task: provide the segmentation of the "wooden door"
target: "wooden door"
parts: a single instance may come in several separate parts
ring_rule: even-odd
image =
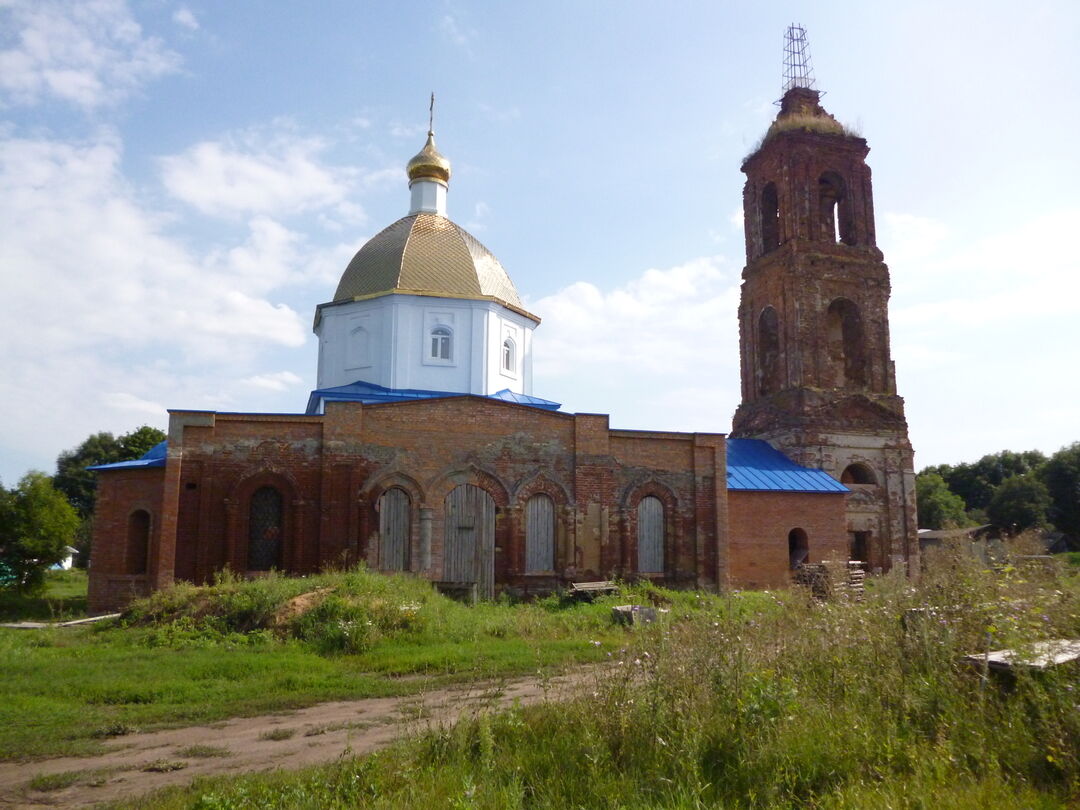
[[[554,570],[554,548],[555,532],[553,500],[545,494],[538,494],[531,497],[526,503],[526,573],[545,573]]]
[[[408,570],[408,563],[410,532],[410,504],[408,494],[398,487],[393,487],[384,492],[379,499],[379,569],[387,571],[399,571]]]
[[[491,598],[494,594],[494,560],[495,502],[487,492],[475,485],[465,484],[457,486],[445,499],[444,579],[453,582],[477,582],[478,594],[481,598]]]
[[[638,571],[642,573],[662,573],[664,569],[663,565],[664,517],[662,501],[653,496],[645,496],[638,505]]]

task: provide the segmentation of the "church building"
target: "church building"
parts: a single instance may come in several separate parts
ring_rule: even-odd
[[[546,593],[575,581],[646,578],[674,588],[784,588],[799,564],[860,559],[873,571],[917,565],[913,460],[889,349],[887,268],[876,244],[867,142],[848,132],[822,109],[811,82],[788,87],[776,119],[758,150],[743,163],[747,258],[739,313],[742,394],[732,434],[620,430],[604,414],[568,413],[533,394],[532,337],[541,320],[525,308],[509,275],[492,253],[446,215],[451,165],[435,148],[434,133],[408,165],[409,213],[366,242],[346,268],[331,300],[315,309],[314,330],[319,339],[317,384],[302,415],[171,410],[167,440],[139,460],[100,466],[90,572],[90,609],[103,612],[180,580],[205,584],[222,568],[253,577],[273,569],[294,575],[363,562],[376,571],[405,572],[488,598],[508,589],[523,595]]]

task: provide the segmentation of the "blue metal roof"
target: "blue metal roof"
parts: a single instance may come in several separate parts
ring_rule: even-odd
[[[319,413],[321,404],[330,401],[353,401],[367,404],[423,400],[441,398],[469,396],[463,393],[413,389],[392,389],[362,381],[358,381],[347,385],[315,390],[311,392],[307,409],[308,414]],[[559,403],[536,397],[515,393],[506,388],[498,392],[486,396],[486,398],[515,403],[552,411],[556,411],[561,407]]]
[[[849,492],[848,488],[821,470],[808,468],[799,465],[763,440],[747,439],[727,439],[727,482],[729,490],[840,493]]]
[[[90,466],[86,469],[96,471],[110,469],[133,468],[165,467],[167,452],[167,441],[162,441],[143,454],[139,459]]]

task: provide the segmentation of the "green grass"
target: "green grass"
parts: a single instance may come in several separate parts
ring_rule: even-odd
[[[73,785],[86,776],[87,772],[83,771],[67,771],[55,773],[38,775],[32,778],[27,784],[28,789],[43,792],[49,792],[64,789]]]
[[[202,744],[195,744],[178,749],[175,753],[177,757],[184,758],[198,759],[207,758],[223,758],[233,756],[232,752],[227,748],[220,746],[214,746]]]
[[[329,700],[416,694],[437,685],[558,669],[574,663],[598,661],[634,634],[610,623],[610,603],[566,604],[555,598],[527,605],[486,604],[470,607],[442,597],[421,580],[356,571],[299,579],[275,577],[245,583],[226,577],[215,587],[202,589],[183,585],[134,605],[120,621],[87,627],[0,631],[0,760],[94,753],[122,734],[298,708]],[[306,615],[283,619],[282,607],[297,595],[325,589],[324,602]]]
[[[1020,647],[1039,638],[1080,637],[1080,581],[1075,572],[1005,568],[984,572],[972,558],[958,554],[929,560],[931,570],[916,587],[897,576],[877,580],[861,604],[815,602],[800,592],[754,595],[725,601],[649,592],[654,598],[670,600],[670,619],[631,635],[612,655],[611,672],[579,699],[465,719],[448,729],[427,733],[376,754],[291,773],[268,773],[210,780],[122,805],[141,808],[219,810],[246,808],[444,807],[459,808],[879,808],[1065,808],[1080,801],[1080,718],[1075,671],[1018,676],[1013,682],[984,681],[978,669],[961,662],[961,655],[990,647]]]
[[[87,576],[85,571],[73,569],[68,571],[51,571],[46,573],[45,589],[42,593],[34,595],[20,594],[10,590],[0,589],[0,622],[66,620],[80,618],[86,615],[87,605]]]
[[[267,741],[282,741],[290,739],[296,735],[296,729],[292,728],[276,728],[264,732],[260,734],[259,739]]]

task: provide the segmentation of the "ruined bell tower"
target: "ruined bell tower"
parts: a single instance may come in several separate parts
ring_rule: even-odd
[[[846,500],[850,558],[866,561],[873,570],[885,570],[906,562],[914,573],[918,557],[913,459],[902,398],[897,395],[894,365],[890,355],[888,313],[889,271],[876,244],[871,173],[865,161],[869,149],[865,140],[847,130],[821,106],[809,62],[804,28],[788,28],[784,90],[779,113],[758,147],[741,165],[746,177],[743,198],[747,263],[744,269],[739,312],[742,400],[733,420],[732,436],[764,439],[802,465],[824,469],[852,489]]]

